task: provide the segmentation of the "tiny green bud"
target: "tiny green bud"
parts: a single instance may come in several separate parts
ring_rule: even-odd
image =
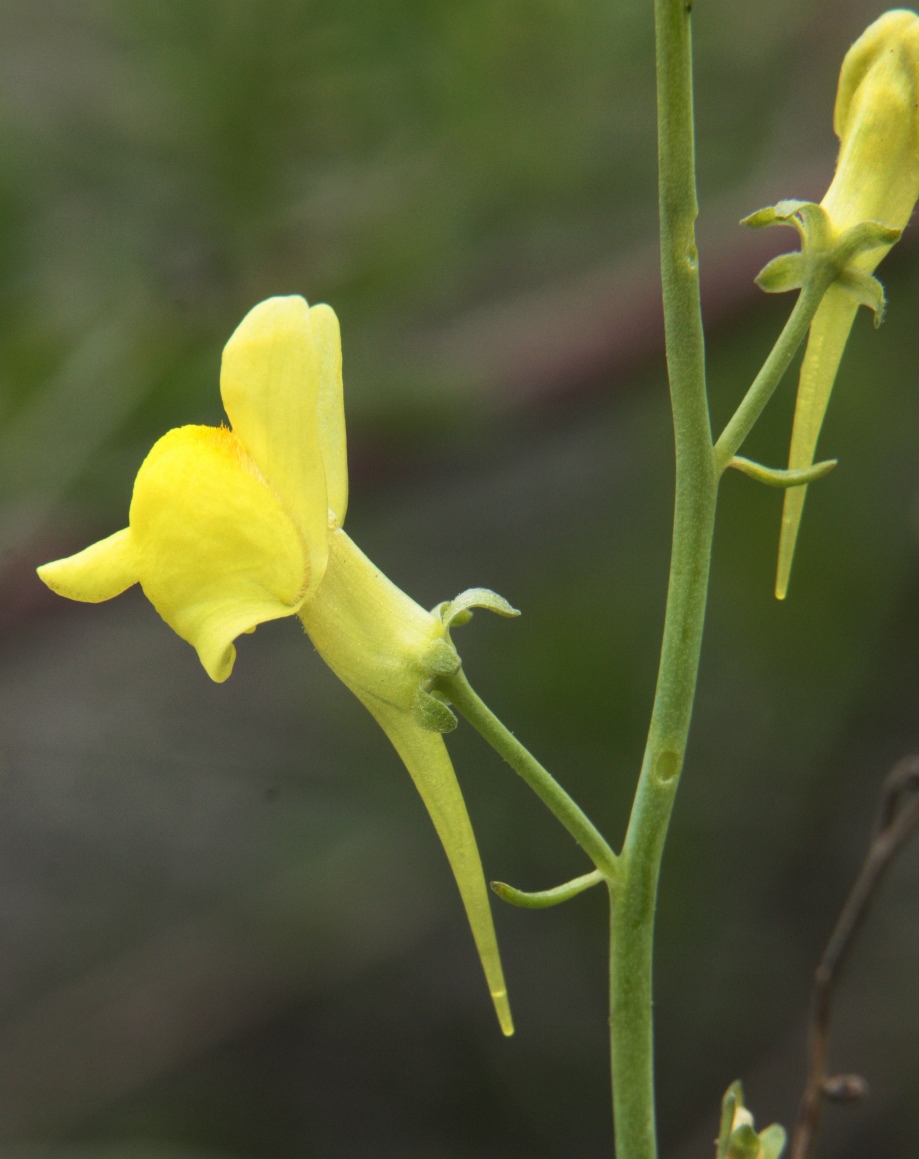
[[[919,79],[919,18],[911,11],[899,9],[886,13],[873,23],[848,51],[842,67],[834,114],[834,128],[841,144],[835,177],[822,203],[838,232],[871,220],[900,231],[909,220],[919,193],[919,116],[917,110]],[[865,257],[864,267],[872,270],[886,251],[881,245],[879,251]]]
[[[751,1112],[745,1107],[743,1087],[739,1081],[735,1081],[728,1089],[722,1101],[720,1129],[717,1144],[716,1159],[779,1159],[786,1143],[786,1133],[780,1125],[774,1124],[757,1134]]]

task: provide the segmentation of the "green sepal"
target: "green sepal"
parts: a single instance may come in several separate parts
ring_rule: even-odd
[[[856,256],[878,249],[888,249],[898,241],[902,235],[902,230],[891,227],[877,221],[867,220],[849,228],[839,235],[832,248],[836,260],[841,268],[846,267]]]
[[[752,1125],[742,1124],[731,1133],[724,1159],[760,1159],[760,1139]]]
[[[764,207],[742,219],[739,224],[752,228],[762,228],[774,225],[789,224],[789,220],[806,206],[814,204],[794,199],[785,199],[772,206]]]
[[[461,668],[461,660],[455,649],[447,639],[441,637],[433,641],[420,658],[420,666],[425,676],[431,679],[453,675]]]
[[[440,678],[453,675],[461,669],[460,657],[448,639],[442,637],[432,641],[419,659],[423,678],[416,691],[412,704],[412,716],[415,723],[426,731],[445,733],[453,731],[457,726],[457,718],[438,693],[432,691],[434,683]]]
[[[831,221],[825,209],[814,203],[790,199],[762,209],[742,220],[741,224],[757,228],[773,225],[788,225],[797,229],[802,239],[804,254],[800,255],[798,264],[792,261],[794,254],[782,255],[770,262],[755,280],[768,293],[801,287],[809,270],[808,258],[830,262],[839,271],[845,270],[856,257],[877,249],[888,249],[899,240],[903,231],[873,220],[863,221],[834,237]]]
[[[722,1099],[720,1125],[716,1159],[725,1159],[737,1108],[743,1106],[743,1088],[740,1080],[735,1080],[728,1089]]]
[[[561,885],[544,891],[532,892],[521,891],[503,882],[494,881],[490,883],[492,889],[503,901],[522,908],[535,909],[549,908],[569,900],[604,880],[600,871],[596,870]]]
[[[433,609],[433,614],[440,617],[448,631],[453,627],[465,625],[472,617],[472,608],[482,608],[508,618],[519,616],[521,612],[512,606],[508,601],[493,591],[483,588],[473,588],[460,593],[455,599],[442,603]]]
[[[740,224],[755,228],[761,228],[776,225],[787,225],[796,229],[805,245],[815,249],[824,249],[829,246],[832,235],[832,226],[829,216],[824,208],[816,203],[794,199],[785,199],[772,206],[761,209],[743,219]]]
[[[785,1147],[787,1139],[786,1131],[778,1124],[773,1124],[760,1133],[759,1137],[761,1148],[761,1159],[779,1159]]]
[[[851,267],[843,270],[837,277],[838,284],[860,304],[868,307],[873,311],[875,328],[879,327],[883,321],[886,313],[886,296],[881,282],[872,274]]]
[[[780,293],[802,288],[806,274],[806,265],[803,255],[799,252],[781,254],[770,261],[759,273],[754,280],[759,288],[768,293]]]
[[[828,475],[839,463],[836,459],[822,461],[798,470],[769,468],[741,456],[733,456],[727,465],[766,485],[783,489],[810,484]]]
[[[457,718],[450,708],[437,695],[420,688],[416,692],[412,707],[412,718],[415,724],[426,731],[443,734],[451,732],[456,728],[458,723]]]

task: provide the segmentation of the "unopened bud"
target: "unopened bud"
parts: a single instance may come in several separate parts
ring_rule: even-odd
[[[919,195],[919,17],[911,11],[900,9],[885,13],[868,28],[847,53],[841,71],[834,114],[834,128],[841,142],[835,177],[822,203],[838,232],[867,221],[877,221],[899,230],[907,224]],[[859,263],[872,270],[888,247],[883,247],[865,256]]]
[[[858,274],[871,274],[909,221],[919,194],[919,16],[909,10],[895,9],[878,18],[849,49],[842,66],[834,114],[834,128],[841,141],[835,176],[822,202],[835,236],[870,223],[876,231],[872,243],[853,252],[845,276],[829,289],[811,325],[809,342],[802,364],[788,466],[791,471],[810,467],[841,357],[859,304],[867,301],[879,317],[883,309],[883,294]],[[776,597],[785,598],[807,489],[802,486],[785,492],[776,583]],[[879,224],[891,231],[887,237],[875,228]]]

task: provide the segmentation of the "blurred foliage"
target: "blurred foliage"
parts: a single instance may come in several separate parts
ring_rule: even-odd
[[[456,637],[474,684],[611,834],[623,831],[656,671],[668,548],[672,454],[662,360],[542,413],[498,409],[453,366],[419,356],[456,321],[599,268],[614,268],[653,243],[655,215],[650,5],[626,0],[472,0],[468,3],[278,0],[5,0],[0,18],[0,537],[30,563],[123,524],[132,475],[153,439],[171,424],[220,420],[216,383],[221,345],[253,301],[281,291],[332,301],[343,322],[350,431],[357,467],[349,530],[387,574],[428,607],[476,583],[498,589],[526,612],[519,624],[478,617]],[[0,663],[0,1126],[5,1159],[257,1159],[282,1156],[513,1159],[608,1154],[603,901],[595,892],[547,914],[498,911],[519,1036],[499,1041],[447,869],[421,807],[386,742],[284,623],[243,640],[235,676],[218,689],[139,598],[99,608],[55,606],[5,629]],[[760,1120],[790,1122],[803,1071],[801,1034],[811,968],[861,855],[876,787],[891,762],[917,745],[919,589],[916,542],[919,269],[907,251],[882,266],[891,312],[879,335],[859,318],[820,445],[841,466],[811,491],[788,605],[771,599],[780,498],[739,475],[724,484],[697,719],[668,853],[661,904],[658,1013],[663,1140],[673,1159],[710,1153],[721,1091],[740,1074]],[[834,77],[846,45],[883,7],[872,2],[696,2],[701,217],[729,191],[766,184],[777,198],[810,166],[829,176]],[[841,1069],[864,1069],[875,1092],[866,1108],[829,1118],[826,1156],[911,1155],[917,1128],[917,852],[897,868],[853,964],[832,1049]],[[585,869],[574,848],[500,764],[463,728],[450,740],[490,874],[524,888],[544,888]],[[768,350],[791,302],[765,300],[710,330],[712,414],[722,424]],[[787,449],[793,393],[788,384],[756,433],[749,452],[777,466]]]
[[[513,294],[592,264],[653,233],[655,223],[652,34],[649,12],[627,0],[592,0],[575,6],[552,0],[481,0],[468,4],[225,0],[9,1],[0,16],[0,378],[7,415],[43,384],[87,333],[104,324],[122,325],[142,357],[120,373],[139,398],[134,432],[140,446],[164,424],[217,415],[212,386],[220,345],[251,303],[272,293],[297,290],[334,303],[344,323],[352,421],[446,411],[452,422],[457,409],[432,381],[405,381],[412,333],[468,307]],[[745,7],[719,0],[699,23],[702,192],[742,180],[774,140],[793,97],[801,34],[816,22],[814,7],[787,0]],[[829,151],[825,94],[821,94],[821,147]]]

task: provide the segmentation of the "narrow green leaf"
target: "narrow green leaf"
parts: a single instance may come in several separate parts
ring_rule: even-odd
[[[524,892],[504,883],[495,881],[491,882],[491,888],[503,901],[522,908],[537,909],[549,908],[567,901],[604,880],[601,873],[596,870],[552,889],[536,892]]]
[[[784,489],[808,484],[826,476],[837,466],[838,460],[827,460],[816,463],[808,468],[796,470],[769,468],[741,456],[734,456],[727,465],[766,485]]]

